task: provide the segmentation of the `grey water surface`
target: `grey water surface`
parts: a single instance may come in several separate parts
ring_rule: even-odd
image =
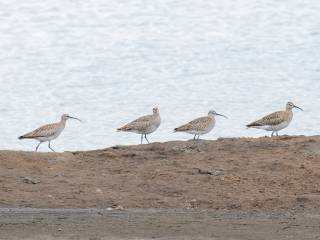
[[[136,134],[117,133],[116,128],[144,114],[152,113],[152,106],[158,106],[163,120],[159,130],[150,136],[151,141],[162,141],[191,138],[187,134],[172,134],[172,128],[196,117],[204,115],[211,109],[226,115],[229,119],[219,118],[215,129],[203,138],[214,139],[219,137],[262,136],[266,132],[244,128],[245,124],[270,112],[283,109],[289,99],[306,111],[295,111],[293,123],[281,133],[311,135],[320,134],[319,124],[320,120],[320,2],[315,0],[304,1],[296,0],[262,0],[235,0],[90,0],[86,1],[66,0],[0,0],[0,149],[14,149],[33,150],[36,143],[32,141],[18,141],[18,136],[43,124],[58,121],[61,114],[68,113],[82,119],[83,124],[70,120],[65,131],[53,144],[56,150],[94,149],[119,144],[130,144],[139,143],[140,139]],[[47,151],[46,146],[41,146],[41,151]]]

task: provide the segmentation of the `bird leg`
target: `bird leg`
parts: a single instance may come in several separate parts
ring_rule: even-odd
[[[36,148],[35,151],[36,153],[38,149],[42,142],[39,142],[39,143]]]
[[[195,141],[196,149],[198,152],[201,152],[200,148],[199,144],[200,146],[200,142],[198,141],[200,136],[199,134],[198,136],[195,140],[197,141]]]
[[[276,131],[276,136],[280,136],[278,134],[278,131]]]
[[[193,140],[196,140],[196,135],[195,133]]]
[[[143,142],[143,134],[141,134],[141,145]]]
[[[274,131],[272,131],[271,137],[275,136],[274,135]]]
[[[51,147],[50,143],[51,145],[51,141],[49,141],[48,147],[54,152],[56,151],[52,148]]]
[[[144,134],[145,138],[149,144],[149,140],[147,138],[146,133],[145,136]]]

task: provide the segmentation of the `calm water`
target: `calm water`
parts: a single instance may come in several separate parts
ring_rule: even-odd
[[[210,108],[229,116],[228,120],[219,117],[215,130],[203,138],[210,139],[233,136],[264,136],[264,131],[245,129],[245,124],[272,111],[283,109],[288,99],[305,109],[304,113],[296,111],[292,124],[281,133],[288,134],[320,134],[319,124],[320,120],[320,2],[316,0],[305,1],[291,0],[284,1],[228,0],[152,0],[93,0],[89,1],[1,0],[0,5],[0,92],[0,140],[0,149],[33,149],[37,142],[16,140],[19,135],[43,124],[57,121],[62,113],[68,113],[84,120],[83,124],[69,120],[66,130],[53,144],[56,150],[93,149],[118,144],[128,144],[139,143],[139,135],[115,132],[116,128],[141,115],[151,113],[153,106],[159,106],[163,121],[158,131],[150,136],[151,141],[161,141],[191,138],[184,134],[171,134],[175,126],[207,113]],[[41,150],[48,150],[43,146]]]

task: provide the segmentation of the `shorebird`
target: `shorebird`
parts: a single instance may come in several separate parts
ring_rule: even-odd
[[[185,132],[194,135],[194,140],[199,140],[200,135],[201,135],[205,134],[209,132],[214,128],[215,124],[215,116],[221,116],[227,118],[226,116],[218,113],[213,110],[209,110],[208,116],[198,118],[193,120],[188,123],[174,129],[174,132]],[[198,138],[195,137],[198,135]]]
[[[252,128],[263,129],[267,131],[272,131],[271,137],[272,135],[273,137],[275,132],[276,132],[276,136],[278,136],[278,131],[279,131],[287,127],[290,123],[292,121],[293,115],[292,108],[297,108],[303,111],[303,109],[299,107],[294,105],[291,101],[286,104],[286,110],[284,111],[278,111],[270,114],[262,118],[247,125],[245,125],[249,128]]]
[[[139,118],[129,123],[122,127],[117,129],[117,131],[133,132],[139,134],[141,134],[141,145],[143,142],[143,137],[145,138],[148,143],[147,134],[149,134],[155,131],[160,126],[161,120],[158,108],[153,108],[153,114],[151,115],[146,115]]]
[[[33,131],[19,137],[20,141],[22,139],[35,139],[39,141],[39,143],[36,148],[35,151],[37,151],[40,145],[44,142],[49,142],[48,147],[54,152],[55,152],[53,148],[51,148],[51,141],[57,138],[65,128],[66,122],[69,119],[75,119],[81,122],[81,120],[77,118],[69,116],[68,114],[62,114],[60,122],[45,125],[38,128],[34,130]]]

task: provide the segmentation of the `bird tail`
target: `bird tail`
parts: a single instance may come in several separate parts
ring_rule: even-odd
[[[117,129],[117,131],[130,131],[134,130],[134,126],[128,124],[124,126]]]
[[[188,124],[187,124],[180,126],[174,129],[175,132],[181,132],[189,130],[189,128]]]
[[[181,127],[174,128],[174,132],[180,132],[185,130],[183,127],[185,126],[179,126]]]
[[[125,130],[125,126],[118,128],[117,129],[118,133],[120,131],[124,131]]]
[[[27,134],[23,135],[18,137],[19,140],[26,139],[32,139],[33,137]]]
[[[123,127],[120,128],[119,129],[118,127],[117,132],[129,130],[127,128]]]
[[[249,128],[252,127],[256,127],[261,126],[261,124],[254,122],[255,123],[251,123],[247,125],[245,126]]]

